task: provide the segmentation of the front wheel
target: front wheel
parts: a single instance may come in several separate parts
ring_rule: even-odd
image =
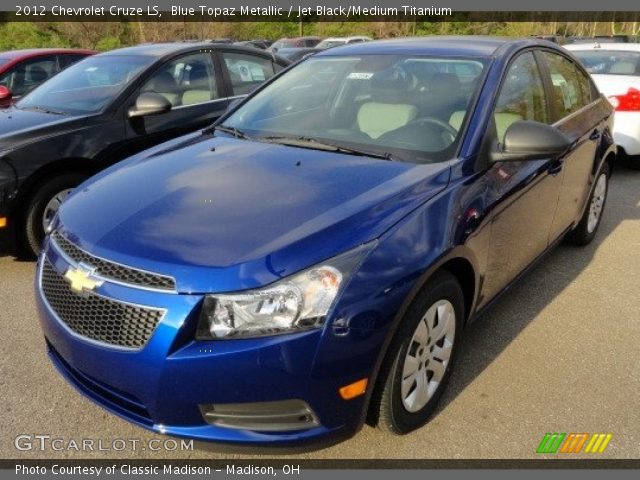
[[[605,206],[608,193],[608,182],[610,174],[610,167],[606,162],[598,175],[586,209],[580,221],[573,231],[569,234],[568,239],[572,244],[583,246],[589,244],[593,239],[601,222],[602,216]]]
[[[447,272],[441,272],[429,281],[417,299],[407,312],[391,344],[381,371],[384,384],[379,401],[379,409],[378,426],[395,434],[405,434],[425,424],[433,412],[448,381],[457,352],[460,339],[464,314],[464,297],[460,286],[454,276]]]
[[[72,191],[76,187],[86,179],[87,175],[76,173],[70,173],[57,176],[39,185],[28,202],[22,222],[20,247],[24,256],[35,256],[39,254],[46,230],[58,211],[62,203]]]

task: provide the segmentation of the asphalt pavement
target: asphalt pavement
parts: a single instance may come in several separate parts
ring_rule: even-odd
[[[93,451],[16,450],[16,436],[44,434],[69,442],[93,439],[112,446],[115,439],[136,439],[146,446],[149,439],[165,439],[115,417],[81,396],[58,375],[48,360],[38,324],[33,297],[34,263],[18,261],[0,249],[0,399],[0,458],[216,458],[267,457],[285,453],[295,458],[532,458],[543,435],[548,432],[612,433],[610,444],[598,458],[640,458],[640,172],[620,169],[611,181],[609,199],[598,236],[588,248],[561,246],[550,254],[465,332],[463,351],[439,409],[429,424],[408,436],[396,437],[367,426],[353,438],[328,448],[303,452],[280,452],[231,448],[213,444],[195,443],[192,451],[149,450]]]

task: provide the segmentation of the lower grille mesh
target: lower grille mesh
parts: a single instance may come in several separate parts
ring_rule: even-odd
[[[64,323],[75,333],[93,340],[121,347],[140,348],[147,342],[163,315],[163,311],[151,308],[134,306],[107,299],[91,293],[81,294],[74,292],[68,283],[53,267],[45,258],[42,268],[41,284],[44,295],[50,306]]]

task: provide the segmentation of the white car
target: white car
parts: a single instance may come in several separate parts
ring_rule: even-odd
[[[344,45],[356,43],[367,42],[372,41],[371,37],[363,36],[352,36],[350,37],[333,37],[327,38],[321,41],[316,47],[318,49],[326,49]]]
[[[632,43],[590,43],[588,44],[575,44],[565,45],[582,63],[593,78],[600,91],[606,96],[616,109],[614,127],[614,138],[619,150],[623,150],[625,154],[631,157],[640,155],[640,44]],[[635,158],[629,163],[632,167],[640,169],[640,158]]]

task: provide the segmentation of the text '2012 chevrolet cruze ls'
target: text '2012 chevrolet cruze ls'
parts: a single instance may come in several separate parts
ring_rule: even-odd
[[[113,167],[80,186],[61,207],[38,262],[37,293],[41,321],[51,359],[65,377],[91,399],[120,416],[158,432],[201,439],[241,443],[294,443],[354,434],[367,419],[395,433],[406,433],[425,424],[446,384],[459,349],[463,328],[526,268],[564,237],[583,245],[594,237],[603,211],[615,148],[611,139],[612,109],[571,54],[545,41],[441,37],[375,42],[328,50],[306,60],[267,83],[209,129],[155,147]]]

